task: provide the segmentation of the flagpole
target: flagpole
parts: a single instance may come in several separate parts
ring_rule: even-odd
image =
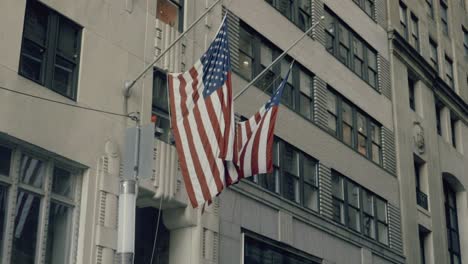
[[[137,81],[143,77],[147,72],[149,70],[164,56],[165,56],[168,51],[178,42],[201,20],[220,2],[223,0],[218,0],[212,4],[208,9],[206,9],[204,13],[198,18],[183,32],[157,57],[132,81],[126,81],[125,84],[125,89],[126,89],[124,94],[126,98],[130,97],[131,93],[131,88],[135,85]]]
[[[317,26],[321,21],[318,21],[315,23],[297,39],[281,54],[268,66],[251,81],[240,91],[233,97],[233,100],[235,100],[239,97],[253,84],[259,79],[274,65],[280,60],[295,46]],[[320,20],[322,20],[326,17],[322,16],[321,15]],[[291,66],[292,68],[292,63]]]

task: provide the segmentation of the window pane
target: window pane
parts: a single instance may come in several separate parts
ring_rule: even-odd
[[[52,191],[53,193],[61,195],[72,198],[74,191],[74,180],[73,176],[70,172],[60,168],[56,167],[55,166],[53,176]]]
[[[80,28],[65,19],[61,17],[60,20],[59,31],[59,35],[57,39],[57,51],[63,56],[67,57],[68,59],[76,61],[78,58],[78,47],[79,43],[78,43]]]
[[[273,52],[272,48],[271,48],[264,43],[261,43],[260,48],[260,62],[265,68],[271,64],[273,60]]]
[[[381,150],[380,146],[377,145],[373,143],[372,146],[372,160],[377,163],[380,163],[381,161]]]
[[[304,172],[304,181],[315,186],[319,185],[317,183],[316,166],[316,162],[308,158],[304,158],[303,170]]]
[[[252,64],[253,62],[251,58],[246,55],[242,52],[239,52],[239,72],[241,75],[242,76],[248,80],[251,80],[252,76]]]
[[[375,222],[374,218],[366,214],[364,214],[363,225],[364,226],[363,233],[368,236],[372,238],[375,238]]]
[[[342,115],[343,121],[350,125],[352,125],[352,109],[350,105],[344,102],[342,104]]]
[[[359,133],[364,134],[362,135],[367,135],[367,127],[366,116],[365,118],[362,114],[358,113],[357,118],[357,126]]]
[[[155,123],[155,127],[161,130],[162,133],[158,138],[163,141],[167,143],[171,143],[171,137],[170,122],[168,116],[162,115],[158,113],[152,113],[156,115],[157,119]]]
[[[358,152],[366,156],[367,156],[367,138],[360,134],[358,134]]]
[[[245,53],[251,57],[253,56],[253,45],[252,41],[253,39],[252,35],[243,28],[241,26],[239,34],[239,48]]]
[[[11,158],[12,153],[10,149],[2,146],[0,146],[0,175],[9,177],[10,168]]]
[[[369,49],[368,48],[367,56],[368,64],[370,68],[374,70],[375,73],[377,70],[377,60],[376,53],[373,51]]]
[[[176,4],[169,0],[158,0],[157,3],[156,17],[163,22],[177,29],[179,28],[179,8]]]
[[[283,187],[282,185],[283,191],[283,196],[287,199],[299,203],[300,201],[299,196],[300,198],[299,187],[299,178],[296,176],[292,174],[285,172],[283,174]]]
[[[343,181],[342,177],[335,175],[337,174],[332,174],[332,186],[333,196],[334,196],[343,200],[344,199],[343,190]]]
[[[335,116],[329,113],[328,114],[328,127],[331,132],[333,132],[334,135],[336,135],[336,131],[337,121]]]
[[[277,169],[275,168],[273,173],[269,174],[259,174],[258,177],[258,184],[264,188],[272,192],[278,193],[279,188],[278,187],[278,175],[279,173]]]
[[[72,209],[71,207],[53,202],[51,202],[50,210],[49,215],[49,220],[47,236],[46,263],[53,264],[60,264],[68,262],[70,243],[70,239],[72,219]]]
[[[11,257],[12,263],[31,264],[35,264],[35,258],[37,241],[37,237],[40,208],[40,198],[24,191],[20,190],[17,198],[16,213],[14,225],[13,241]]]
[[[365,0],[365,7],[364,9],[367,14],[372,17],[373,16],[374,4],[374,0]]]
[[[45,167],[42,161],[28,156],[23,154],[21,159],[20,170],[20,180],[21,182],[38,188],[42,188],[43,183],[45,175]]]
[[[380,127],[374,123],[372,121],[371,123],[371,131],[372,141],[378,143],[376,144],[380,144],[380,137],[381,139],[380,132]]]
[[[7,215],[8,193],[7,187],[0,185],[0,260],[2,259],[3,255],[3,249],[5,221],[5,216]]]
[[[388,227],[385,225],[379,222],[378,225],[378,239],[381,243],[388,244]]]
[[[23,32],[24,37],[42,46],[46,45],[46,39],[48,19],[48,10],[42,5],[34,1],[28,1],[25,15],[24,28],[24,34]]]
[[[278,88],[275,85],[275,80],[276,76],[274,72],[270,70],[268,70],[263,76],[258,79],[258,81],[254,84],[263,90],[270,94],[273,94],[273,89],[274,89]],[[262,67],[262,71],[264,68],[265,67]]]
[[[286,145],[284,148],[283,157],[283,161],[284,163],[282,165],[284,170],[292,174],[297,176],[299,175],[298,170],[298,152],[293,149],[293,148]]]
[[[343,124],[343,141],[347,144],[351,146],[352,146],[353,139],[352,128],[352,127],[346,124]]]
[[[451,231],[451,248],[453,252],[460,252],[460,248],[459,241],[458,232],[455,231]]]
[[[300,113],[305,117],[309,119],[313,118],[312,117],[312,113],[311,108],[312,110],[312,105],[311,98],[302,93],[300,95]]]
[[[363,211],[372,216],[374,215],[374,210],[373,195],[369,192],[364,190],[363,193]]]
[[[56,56],[55,65],[54,78],[53,85],[53,89],[61,94],[69,97],[73,97],[73,86],[74,82],[73,82],[75,67],[75,65],[66,60],[60,56]]]
[[[386,202],[381,199],[380,199],[376,197],[375,199],[377,210],[377,216],[378,220],[382,221],[386,223],[387,221],[387,215]]]
[[[359,208],[359,187],[351,182],[348,181],[346,185],[347,185],[347,192],[348,202],[349,204]]]
[[[294,107],[294,89],[292,85],[288,83],[284,86],[283,91],[283,93],[281,98],[281,102],[288,106],[293,107]]]
[[[335,95],[329,91],[327,94],[327,109],[332,113],[336,114],[336,95]]]
[[[167,113],[169,112],[167,86],[167,81],[166,74],[162,72],[158,71],[155,71],[153,75],[153,88],[152,107]]]
[[[306,184],[304,186],[304,206],[305,206],[316,211],[318,211],[318,189],[311,186],[312,185]]]
[[[344,224],[345,223],[344,216],[344,204],[340,201],[336,199],[333,199],[333,205],[334,221]]]
[[[24,38],[22,45],[21,56],[20,73],[26,77],[37,82],[43,82],[42,71],[42,65],[43,59],[44,49],[30,41]]]
[[[356,209],[352,207],[348,207],[348,214],[349,212],[348,219],[348,226],[357,231],[360,231],[360,217],[359,210]]]

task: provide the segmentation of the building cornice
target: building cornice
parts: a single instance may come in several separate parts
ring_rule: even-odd
[[[394,47],[393,51],[403,59],[410,62],[411,65],[417,67],[418,73],[423,74],[422,79],[428,81],[430,86],[438,96],[444,97],[452,107],[457,108],[458,112],[463,115],[462,119],[468,120],[468,103],[461,97],[439,76],[438,71],[434,69],[418,51],[414,48],[395,30],[391,30],[389,33],[389,37]]]

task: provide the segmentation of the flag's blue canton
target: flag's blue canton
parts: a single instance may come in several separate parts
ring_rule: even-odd
[[[218,89],[222,87],[226,81],[228,72],[230,71],[230,57],[228,45],[227,31],[226,20],[225,20],[214,40],[207,51],[202,57],[201,60],[203,67],[203,77],[202,77],[204,85],[203,97],[205,98],[210,95]]]
[[[267,102],[265,106],[266,110],[269,110],[271,107],[276,106],[280,104],[282,94],[285,86],[289,77],[289,75],[291,70],[290,68],[285,77],[279,86],[276,91],[272,96]]]

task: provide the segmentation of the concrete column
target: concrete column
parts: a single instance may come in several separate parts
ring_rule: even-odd
[[[440,116],[441,128],[442,137],[446,142],[451,144],[451,136],[450,117],[450,111],[447,107],[443,107],[440,112],[441,118]]]

